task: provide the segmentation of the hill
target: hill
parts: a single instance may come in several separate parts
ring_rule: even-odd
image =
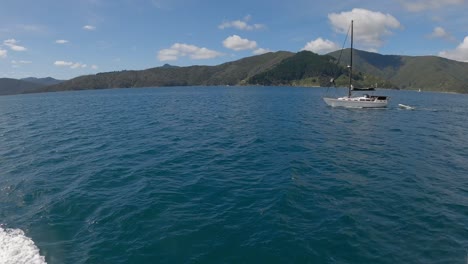
[[[58,84],[42,88],[36,90],[36,92],[78,90],[116,88],[145,87],[166,86],[186,86],[209,85],[235,85],[245,83],[247,79],[261,72],[268,70],[285,59],[294,55],[294,53],[281,51],[241,59],[236,61],[226,63],[216,66],[200,66],[178,67],[168,65],[139,71],[125,71],[102,73],[94,75],[81,76]]]
[[[44,78],[34,78],[29,78],[20,79],[4,78],[0,78],[0,95],[11,95],[25,93],[34,91],[48,85],[55,84],[63,81],[54,79],[50,77]]]
[[[367,73],[389,81],[393,83],[402,89],[419,89],[429,91],[456,92],[463,93],[468,93],[468,63],[458,62],[435,56],[409,56],[387,55],[357,50],[353,50],[353,65],[355,70]],[[349,64],[349,49],[343,51],[341,62],[342,66]],[[338,58],[340,50],[329,54],[331,56]]]
[[[333,56],[325,55],[320,55],[307,51],[302,51],[288,58],[287,58],[270,70],[263,72],[252,77],[248,81],[249,84],[260,85],[280,85],[303,86],[328,86],[331,78],[336,78],[336,86],[346,86],[348,83],[348,73],[347,69],[337,64],[336,60]],[[392,88],[395,86],[384,80],[374,76],[360,72],[353,75],[353,82],[356,87],[366,87],[373,86],[379,82],[379,87]]]
[[[23,93],[28,92],[30,92],[39,88],[44,85],[36,83],[21,80],[8,78],[0,78],[0,95],[10,95]]]
[[[348,83],[346,66],[349,62],[349,49],[343,51],[342,58],[338,66],[336,61],[340,51],[334,52],[327,55],[320,55],[306,51],[295,53],[282,51],[249,57],[215,66],[199,66],[179,67],[170,65],[137,71],[125,71],[101,73],[94,75],[81,76],[70,80],[44,87],[30,82],[24,83],[11,83],[0,94],[9,94],[25,92],[38,92],[137,87],[217,85],[280,85],[303,86],[328,86],[330,78],[335,77],[337,86],[344,86]],[[354,49],[354,61],[353,82],[356,87],[367,87],[377,85],[384,88],[417,89],[434,91],[468,93],[468,63],[453,61],[439,57],[429,56],[414,57],[410,56],[384,55]]]
[[[139,71],[127,71],[100,73],[95,75],[81,76],[59,84],[38,89],[37,92],[95,89],[120,88],[142,87],[175,86],[220,85],[280,85],[303,86],[328,86],[330,78],[342,76],[336,80],[337,85],[347,85],[347,70],[343,67],[336,64],[336,59],[332,56],[320,55],[307,51],[295,53],[281,51],[278,52],[249,57],[215,66],[199,66],[179,67],[166,64],[165,66]],[[354,75],[354,82],[356,87],[374,85],[377,81],[383,87],[392,88],[392,84],[372,75],[359,73]]]
[[[58,80],[51,77],[41,78],[30,77],[21,79],[20,80],[29,82],[39,84],[45,86],[57,84],[63,82],[63,80]]]

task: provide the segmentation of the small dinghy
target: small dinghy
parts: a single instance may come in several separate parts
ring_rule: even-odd
[[[408,105],[400,104],[398,104],[399,107],[403,109],[410,110],[414,110],[415,108]]]

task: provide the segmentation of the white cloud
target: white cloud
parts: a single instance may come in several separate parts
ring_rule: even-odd
[[[8,39],[4,41],[4,45],[9,47],[11,50],[18,51],[25,51],[28,50],[24,47],[19,45],[17,45],[18,41],[14,39]]]
[[[157,57],[160,61],[164,61],[177,60],[178,58],[187,56],[193,59],[209,59],[221,56],[222,53],[212,50],[205,48],[201,48],[194,45],[185,44],[181,43],[175,43],[168,49],[163,49],[159,51]]]
[[[55,61],[54,64],[55,66],[62,67],[68,67],[72,69],[82,68],[86,68],[87,66],[87,64],[77,63],[79,62],[62,61]]]
[[[354,20],[354,37],[358,45],[364,46],[368,48],[377,48],[382,45],[384,36],[392,34],[391,30],[401,28],[401,24],[396,18],[389,14],[385,14],[364,9],[355,8],[348,12],[336,13],[329,14],[328,17],[335,31],[340,33],[347,34],[351,20]]]
[[[440,27],[435,27],[432,33],[431,32],[431,37],[438,38],[443,38],[448,36],[448,34],[445,30],[444,28]]]
[[[316,38],[318,39],[311,41],[306,44],[302,50],[305,50],[314,52],[320,54],[325,54],[340,49],[339,45],[329,40],[320,38]]]
[[[96,30],[96,27],[91,25],[87,25],[83,26],[83,29],[86,30],[92,31]]]
[[[256,41],[252,41],[247,39],[244,39],[237,35],[232,35],[224,40],[223,43],[224,47],[237,51],[250,49],[254,49],[258,46],[257,45]]]
[[[443,51],[439,53],[439,56],[454,60],[465,62],[468,62],[468,36],[466,36],[463,41],[463,42],[458,45],[455,49],[451,50]]]
[[[55,61],[54,64],[56,66],[69,66],[73,65],[73,62],[61,61]]]
[[[70,41],[66,40],[60,39],[62,40],[56,40],[55,43],[60,44],[65,44],[69,42]]]
[[[12,60],[11,63],[14,64],[29,64],[33,63],[31,61],[21,60],[20,61]]]
[[[70,67],[72,69],[81,68],[85,68],[88,66],[85,64],[77,63],[73,63]]]
[[[233,28],[240,30],[245,30],[249,31],[256,30],[264,29],[266,25],[260,24],[249,24],[248,21],[251,20],[251,16],[249,15],[243,18],[243,20],[225,21],[217,27],[220,29]]]
[[[407,10],[413,12],[417,12],[424,11],[430,9],[438,9],[446,7],[450,5],[458,5],[466,3],[466,0],[400,0],[400,1]]]
[[[443,28],[441,27],[435,27],[433,31],[429,36],[431,38],[441,38],[449,40],[455,40],[455,38]]]
[[[91,69],[96,70],[98,69],[98,66],[96,65],[91,65]]]
[[[158,56],[157,56],[160,61],[166,61],[177,60],[179,56],[179,51],[174,49],[163,49],[158,52]]]
[[[4,58],[7,57],[7,50],[0,49],[0,58]]]
[[[259,55],[267,53],[272,51],[269,49],[260,48],[253,51],[254,56],[255,55]]]

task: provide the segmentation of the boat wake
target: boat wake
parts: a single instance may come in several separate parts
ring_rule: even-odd
[[[38,247],[34,243],[31,238],[27,237],[21,229],[16,229],[4,228],[0,227],[0,263],[9,264],[42,264],[46,263],[44,256],[40,255]]]

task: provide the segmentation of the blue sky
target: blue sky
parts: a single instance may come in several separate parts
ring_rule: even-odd
[[[198,65],[215,65],[265,52],[283,50],[295,52],[306,49],[322,54],[341,48],[351,18],[355,21],[355,48],[387,54],[408,55],[414,56],[433,55],[468,62],[468,0],[347,0],[310,1],[302,0],[240,0],[232,1],[196,0],[3,0],[0,9],[0,77],[16,78],[49,76],[60,79],[69,79],[80,75],[123,70],[137,70],[160,66],[166,63],[179,66]]]

